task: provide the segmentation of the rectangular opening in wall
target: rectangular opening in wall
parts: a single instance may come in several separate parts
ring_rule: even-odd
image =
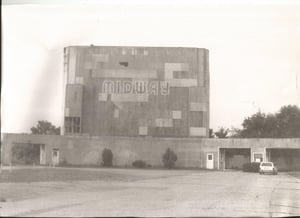
[[[220,148],[220,152],[219,167],[221,169],[242,169],[244,164],[252,162],[251,161],[251,149],[249,148]]]
[[[272,161],[279,171],[300,171],[300,148],[268,148],[266,149],[267,161]]]
[[[40,144],[33,144],[29,142],[27,143],[13,143],[11,151],[12,159],[11,158],[12,164],[21,165],[36,165],[40,164],[40,155],[41,151]]]
[[[129,63],[128,65],[128,62],[119,62],[120,65],[126,67],[128,67]]]

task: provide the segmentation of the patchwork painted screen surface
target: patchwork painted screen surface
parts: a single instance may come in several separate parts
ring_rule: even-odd
[[[65,57],[66,89],[65,112],[65,134],[107,135],[130,136],[187,137],[207,137],[209,125],[209,87],[208,54],[207,49],[189,48],[121,47],[100,47],[96,46],[86,47],[75,47],[65,48]],[[78,119],[81,123],[78,133]],[[76,119],[73,126],[69,123]]]

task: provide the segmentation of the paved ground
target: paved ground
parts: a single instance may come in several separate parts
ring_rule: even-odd
[[[281,173],[277,176],[229,171],[224,172],[214,171],[186,170],[148,170],[114,169],[65,169],[61,168],[51,169],[23,169],[10,172],[6,169],[0,175],[0,202],[0,216],[94,216],[196,216],[262,216],[266,217],[273,216],[293,216],[300,215],[300,177],[291,176],[285,173]]]

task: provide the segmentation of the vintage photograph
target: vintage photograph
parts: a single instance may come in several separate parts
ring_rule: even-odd
[[[2,15],[1,66],[1,137],[0,170],[0,217],[283,217],[300,216],[300,0],[223,0],[143,0],[3,0],[1,6]]]

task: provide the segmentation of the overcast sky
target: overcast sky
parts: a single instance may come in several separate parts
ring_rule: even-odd
[[[64,99],[63,86],[63,47],[74,45],[151,46],[199,47],[210,49],[210,118],[211,128],[216,129],[221,126],[232,127],[240,127],[244,118],[260,110],[266,113],[273,113],[279,110],[281,106],[291,104],[300,105],[300,1],[287,2],[279,1],[263,1],[268,4],[255,3],[243,4],[222,1],[222,5],[216,1],[175,1],[171,5],[170,1],[144,1],[142,5],[135,1],[101,1],[97,4],[91,1],[81,1],[77,4],[62,4],[57,0],[55,4],[27,4],[23,5],[13,4],[2,6],[2,55],[1,132],[29,132],[31,127],[36,124],[37,120],[47,120],[61,127],[63,112],[62,104]]]

